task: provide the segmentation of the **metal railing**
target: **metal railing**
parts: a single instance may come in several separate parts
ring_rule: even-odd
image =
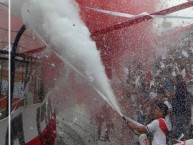
[[[36,77],[40,75],[41,75],[41,71],[40,62],[31,56],[27,56],[23,54],[16,54],[15,57],[16,70],[15,71],[16,78],[15,81],[15,86],[14,84],[15,89],[13,93],[13,99],[11,112],[22,106],[39,103],[43,101],[40,97],[44,98],[43,94],[39,93],[42,91],[42,84],[41,86],[42,81],[37,79],[41,79],[41,77]],[[9,56],[7,50],[0,50],[0,95],[1,93],[0,100],[0,120],[4,119],[7,115],[7,111],[9,86],[8,83],[9,83],[8,76],[9,71],[10,71],[8,67],[8,60]],[[23,93],[18,94],[17,90],[18,86],[17,86],[19,82],[19,87],[23,88],[21,91],[23,90]],[[28,102],[31,98],[32,101],[30,103]],[[31,96],[29,94],[30,92]],[[36,87],[39,86],[38,88]],[[30,88],[25,88],[28,87]]]

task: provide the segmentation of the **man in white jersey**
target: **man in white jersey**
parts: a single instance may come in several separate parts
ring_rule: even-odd
[[[163,103],[158,102],[156,107],[155,110],[155,120],[154,120],[149,124],[146,126],[139,126],[130,122],[128,122],[128,126],[130,129],[138,131],[140,133],[150,133],[154,136],[153,137],[152,145],[167,145],[167,130],[168,130],[164,119],[168,111],[168,106]]]
[[[163,103],[167,105],[168,109],[169,109],[167,115],[165,117],[165,121],[169,132],[170,131],[171,133],[172,129],[171,118],[172,109],[172,106],[169,102],[167,98],[164,98],[163,101]]]

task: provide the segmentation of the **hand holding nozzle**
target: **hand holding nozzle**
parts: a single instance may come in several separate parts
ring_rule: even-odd
[[[122,117],[127,124],[128,124],[128,121],[126,117],[124,116]]]
[[[122,116],[122,117],[128,125],[128,123],[130,123],[134,124],[138,126],[145,126],[132,119],[126,116]]]
[[[129,128],[136,134],[134,130],[133,130],[135,126],[135,125],[130,122],[129,121],[124,115],[123,117],[122,117],[127,124],[128,128]]]

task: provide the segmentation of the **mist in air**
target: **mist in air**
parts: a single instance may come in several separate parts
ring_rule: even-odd
[[[79,7],[77,3],[73,0],[59,0],[55,1],[47,0],[27,0],[29,1],[21,0],[15,0],[11,2],[12,8],[12,12],[21,16],[24,24],[29,28],[34,35],[42,39],[47,45],[51,47],[56,54],[66,63],[67,63],[80,74],[91,83],[91,84],[100,95],[105,100],[121,115],[121,113],[108,79],[105,73],[104,65],[102,63],[99,52],[94,41],[90,37],[90,33],[88,29],[81,19],[79,15]]]

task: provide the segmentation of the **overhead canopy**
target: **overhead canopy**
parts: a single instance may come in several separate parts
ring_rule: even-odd
[[[176,35],[179,30],[181,34],[185,30],[193,28],[190,26],[193,22],[193,17],[190,15],[193,4],[193,1],[178,1],[178,3],[172,3],[168,1],[167,2],[153,1],[139,2],[141,1],[118,1],[114,0],[109,3],[108,1],[79,1],[81,10],[81,16],[91,32],[91,36],[97,43],[98,49],[100,49],[103,60],[105,64],[107,73],[110,78],[112,74],[112,68],[116,68],[116,71],[121,70],[118,72],[118,75],[125,65],[129,63],[136,62],[143,63],[147,68],[150,63],[154,57],[157,49],[161,49],[156,45],[157,41],[164,40],[164,37],[169,37],[175,39],[178,35],[174,38],[172,35],[175,31]]]
[[[126,0],[113,0],[110,2],[107,0],[93,0],[89,1],[85,0],[77,0],[80,8],[80,14],[83,20],[89,29],[91,33],[91,37],[96,41],[98,49],[101,51],[101,55],[108,75],[110,78],[112,74],[112,68],[119,68],[118,70],[125,65],[125,62],[130,62],[134,61],[145,62],[148,64],[152,58],[150,56],[154,55],[157,48],[155,48],[156,41],[164,40],[164,37],[170,37],[174,32],[181,31],[177,34],[179,34],[188,29],[192,29],[193,18],[191,14],[191,10],[193,5],[193,1],[187,1],[183,0],[173,3],[166,1],[163,2],[158,0],[148,0],[144,2],[144,0],[139,1],[131,0],[130,1]],[[41,51],[44,46],[43,42],[41,40],[35,39],[32,33],[28,31],[22,36],[19,46],[18,52],[32,54]],[[0,3],[0,14],[1,18],[0,25],[0,45],[2,49],[8,46],[8,11],[7,7],[4,3]],[[13,42],[15,36],[22,24],[22,19],[16,16],[11,15],[11,41]],[[171,31],[170,33],[166,33],[166,31]]]

